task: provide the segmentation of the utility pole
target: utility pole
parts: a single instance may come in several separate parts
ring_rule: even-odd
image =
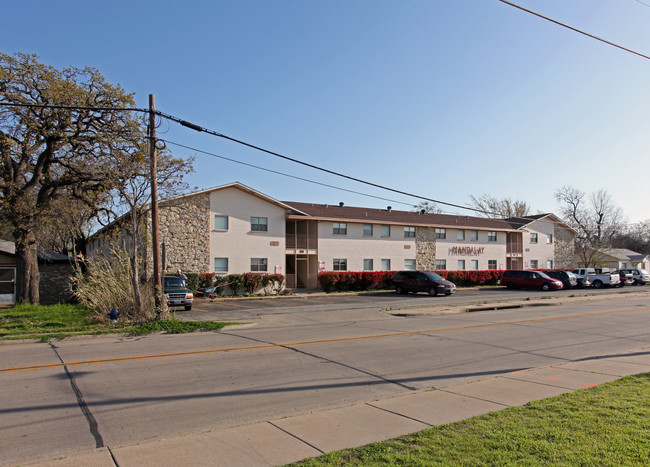
[[[155,110],[155,95],[149,94],[149,131],[150,153],[150,171],[151,193],[152,234],[153,270],[153,280],[155,301],[156,309],[160,308],[164,316],[163,300],[161,296],[162,291],[161,282],[159,226],[158,201],[157,178],[157,158]]]

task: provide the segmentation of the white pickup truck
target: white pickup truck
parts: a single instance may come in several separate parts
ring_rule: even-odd
[[[611,273],[609,269],[579,268],[577,268],[572,271],[579,279],[586,277],[591,281],[592,287],[597,288],[601,288],[604,286],[618,286],[620,283],[620,276],[616,273]]]

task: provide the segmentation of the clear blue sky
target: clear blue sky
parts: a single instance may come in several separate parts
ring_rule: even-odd
[[[553,192],[565,184],[590,192],[604,187],[633,223],[650,218],[650,61],[578,34],[495,0],[334,0],[130,1],[4,0],[0,41],[3,53],[36,53],[46,65],[95,66],[109,80],[136,94],[137,106],[147,107],[149,94],[155,94],[158,109],[186,120],[306,162],[394,188],[461,205],[484,193],[526,201],[536,211],[559,212]],[[419,201],[341,179],[163,121],[159,137],[266,168],[389,199],[384,201],[319,186],[199,154],[190,185],[203,189],[237,180],[280,200],[299,201],[407,209]],[[650,56],[650,0],[518,0],[520,5]],[[170,146],[178,156],[195,153]],[[445,207],[446,212],[472,213]]]

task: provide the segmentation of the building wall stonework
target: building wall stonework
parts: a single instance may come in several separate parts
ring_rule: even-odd
[[[186,272],[204,273],[209,271],[210,249],[210,202],[209,193],[194,195],[162,203],[159,207],[159,222],[160,242],[165,244],[166,259],[164,272],[169,273],[180,269]]]
[[[556,225],[554,229],[554,256],[555,260],[554,264],[554,268],[559,269],[570,269],[574,268],[575,256],[575,246],[574,237],[571,232]]]
[[[426,227],[418,227],[416,230],[416,269],[421,270],[435,270],[436,268],[435,262],[436,258],[436,246],[435,229]]]
[[[48,305],[60,303],[71,302],[73,298],[70,286],[70,280],[74,273],[72,265],[68,263],[59,263],[39,262],[40,281],[39,286],[39,294],[41,304]]]

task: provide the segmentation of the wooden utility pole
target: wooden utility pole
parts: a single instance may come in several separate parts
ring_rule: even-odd
[[[159,228],[158,198],[157,181],[157,157],[156,134],[155,103],[155,95],[149,94],[149,130],[150,152],[150,171],[151,193],[152,234],[153,270],[153,280],[156,308],[164,311],[161,296],[161,270],[160,251]]]

